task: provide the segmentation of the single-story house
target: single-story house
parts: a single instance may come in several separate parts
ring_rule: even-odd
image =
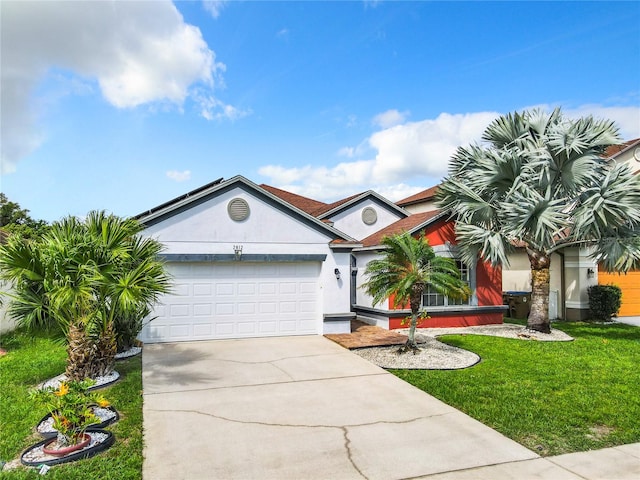
[[[157,239],[165,245],[163,256],[173,280],[173,290],[161,299],[141,333],[143,342],[163,342],[251,337],[339,333],[350,331],[350,322],[357,316],[368,322],[395,329],[408,312],[392,304],[374,305],[361,288],[366,262],[379,253],[381,236],[406,231],[417,234],[424,229],[436,252],[455,257],[455,241],[450,223],[438,212],[425,215],[414,215],[373,191],[368,191],[328,204],[266,185],[258,185],[241,176],[226,180],[220,179],[135,216],[145,227],[144,234]],[[497,323],[502,322],[501,271],[481,264],[463,268],[463,272],[475,295],[463,305],[454,305],[446,299],[430,293],[425,295],[425,303],[432,318],[426,322],[431,326]]]

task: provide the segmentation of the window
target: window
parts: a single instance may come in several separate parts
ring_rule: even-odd
[[[471,297],[466,300],[458,300],[450,299],[447,297],[438,293],[429,287],[423,295],[422,302],[422,306],[427,308],[437,306],[451,306],[470,305]],[[466,283],[469,288],[471,288],[471,270],[468,265],[456,259],[456,265],[460,272],[462,281]]]

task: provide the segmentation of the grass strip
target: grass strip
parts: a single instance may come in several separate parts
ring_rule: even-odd
[[[33,403],[29,398],[29,391],[37,384],[63,372],[66,358],[65,347],[46,333],[27,333],[21,329],[2,336],[1,346],[8,351],[0,360],[0,459],[5,462],[17,458],[23,450],[41,439],[33,430],[38,421],[46,414],[42,407]],[[52,479],[85,479],[89,478],[112,479],[140,479],[142,475],[143,448],[142,429],[142,400],[141,355],[117,362],[116,369],[121,375],[120,380],[112,386],[101,390],[120,414],[120,420],[107,428],[116,435],[116,443],[108,450],[89,459],[53,466],[45,477]],[[31,479],[42,478],[34,468],[20,468],[6,472],[0,472],[0,479]]]
[[[640,441],[640,396],[638,388],[640,384],[640,328],[621,324],[557,323],[553,327],[564,331],[576,339],[572,342],[550,342],[528,341],[473,335],[448,335],[439,338],[442,342],[480,354],[482,361],[474,367],[455,371],[391,370],[393,374],[544,456],[596,449]]]

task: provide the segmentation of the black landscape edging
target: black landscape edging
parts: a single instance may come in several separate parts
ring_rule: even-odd
[[[87,429],[85,433],[100,433],[107,434],[107,438],[103,441],[92,446],[84,448],[83,450],[61,457],[48,460],[40,460],[36,462],[31,462],[24,459],[24,455],[33,450],[44,445],[46,443],[51,441],[51,438],[47,438],[27,448],[20,456],[21,463],[26,466],[37,467],[44,465],[49,465],[49,466],[76,461],[82,459],[89,458],[107,449],[113,445],[115,441],[115,435],[109,431],[101,429]]]

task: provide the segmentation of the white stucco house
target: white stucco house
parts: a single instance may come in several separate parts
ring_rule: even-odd
[[[361,288],[365,263],[376,256],[383,231],[390,234],[427,228],[430,236],[443,252],[450,254],[451,226],[437,215],[414,215],[373,191],[368,191],[328,204],[266,185],[258,185],[241,176],[225,180],[220,179],[135,216],[146,227],[143,234],[161,241],[166,248],[162,254],[173,280],[172,292],[162,297],[139,336],[146,343],[271,336],[349,333],[351,321],[364,312],[371,323],[379,323],[387,328],[397,328],[398,319],[406,315],[404,307],[389,302],[377,307]],[[439,306],[433,316],[440,316],[442,322],[502,322],[501,296],[492,310],[486,303],[495,303],[495,295],[487,301],[486,284],[500,285],[499,270],[491,278],[479,267],[477,296],[465,305]],[[467,275],[476,283],[475,265]]]
[[[219,180],[136,216],[146,227],[144,234],[161,241],[166,248],[163,254],[168,270],[174,279],[173,291],[164,297],[153,313],[154,319],[144,327],[140,338],[145,342],[154,342],[313,334],[342,329],[354,316],[350,310],[349,271],[351,249],[359,245],[355,239],[277,197],[271,192],[239,176],[225,181]]]

